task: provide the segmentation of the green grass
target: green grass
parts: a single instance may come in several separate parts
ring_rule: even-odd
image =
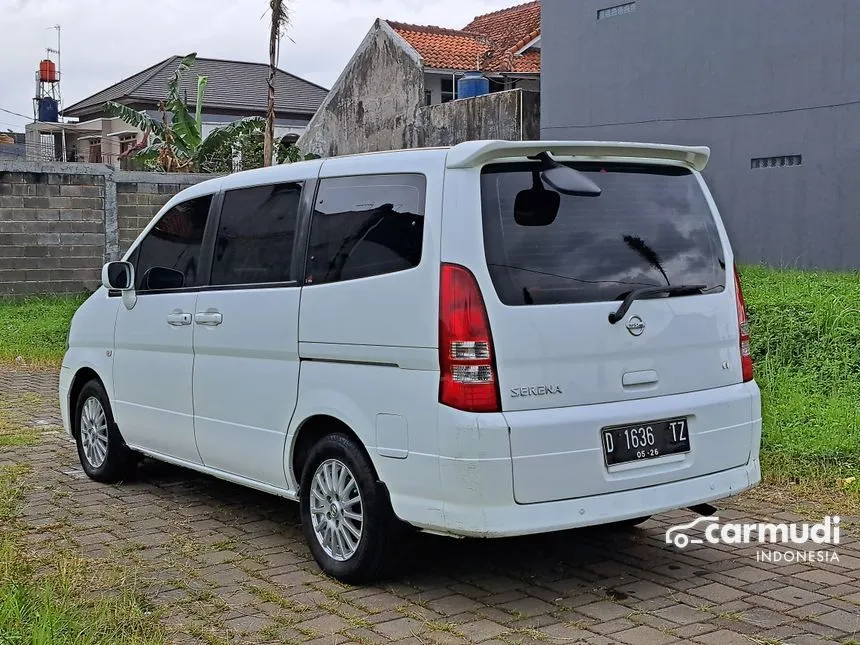
[[[0,362],[13,362],[20,356],[26,364],[58,364],[61,360],[66,347],[68,327],[75,310],[86,299],[84,295],[62,297],[38,297],[22,299],[0,299]]]
[[[751,321],[751,343],[757,379],[763,395],[763,442],[762,457],[767,477],[778,480],[835,479],[860,475],[860,273],[837,273],[743,267],[741,271],[746,301]]]
[[[153,609],[143,595],[135,591],[135,580],[127,578],[122,570],[114,569],[85,560],[55,545],[49,554],[39,554],[27,550],[22,529],[16,520],[23,497],[25,480],[30,471],[25,465],[0,468],[0,643],[11,645],[45,645],[158,644],[166,642],[166,635]]]

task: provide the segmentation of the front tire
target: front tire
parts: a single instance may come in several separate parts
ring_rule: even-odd
[[[102,384],[95,379],[86,383],[81,390],[75,403],[74,432],[79,458],[84,472],[93,480],[104,483],[114,483],[126,478],[136,462],[135,455],[125,444],[115,423],[107,394]]]
[[[347,583],[369,582],[380,578],[387,572],[388,546],[395,532],[395,520],[384,488],[377,480],[371,464],[358,445],[343,434],[331,434],[324,437],[311,449],[302,472],[300,495],[300,510],[304,534],[315,559],[323,571],[335,578]]]

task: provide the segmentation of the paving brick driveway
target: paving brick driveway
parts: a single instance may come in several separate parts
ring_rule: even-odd
[[[59,432],[48,432],[37,446],[0,449],[0,465],[24,461],[34,466],[23,516],[34,548],[68,544],[86,558],[116,560],[133,569],[146,596],[161,609],[164,622],[176,642],[194,642],[205,631],[213,642],[422,643],[623,643],[639,645],[687,642],[711,644],[855,642],[860,638],[860,541],[844,535],[837,564],[772,564],[756,562],[754,549],[693,546],[681,554],[662,541],[666,526],[695,517],[688,512],[663,515],[630,532],[588,530],[498,541],[454,540],[417,535],[402,543],[408,559],[398,579],[372,588],[345,587],[321,575],[302,539],[297,505],[178,468],[146,461],[137,480],[116,486],[99,485],[83,477],[72,445]],[[28,425],[58,424],[54,373],[0,370],[0,402],[27,407],[21,414]],[[744,497],[720,509],[720,517],[751,521],[800,519]]]

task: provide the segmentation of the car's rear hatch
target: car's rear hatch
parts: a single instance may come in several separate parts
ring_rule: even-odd
[[[745,463],[749,454],[749,438],[725,446],[711,459],[672,455],[609,467],[604,460],[600,418],[584,425],[573,420],[584,416],[571,410],[568,424],[561,409],[674,395],[724,387],[741,382],[737,310],[731,271],[719,230],[697,176],[686,167],[640,163],[568,163],[600,186],[601,196],[561,196],[557,217],[550,223],[523,210],[543,204],[543,200],[516,199],[521,192],[540,188],[535,162],[494,164],[484,167],[481,182],[485,250],[489,274],[497,297],[490,293],[485,298],[492,332],[502,408],[510,424],[516,499],[524,503],[568,498],[650,485],[666,479],[667,470],[684,470],[684,476],[695,476]],[[702,437],[723,427],[719,414],[704,421],[675,398],[664,416],[658,406],[624,406],[630,417],[612,418],[613,424],[644,424],[670,417],[688,418],[691,450],[705,446]],[[608,319],[632,290],[647,287],[673,287],[694,285],[688,293],[651,293],[633,301],[618,323]],[[726,426],[749,417],[749,401],[738,402],[741,411],[727,416]],[[595,467],[608,477],[584,485],[580,474],[595,473]],[[636,467],[639,476],[609,477],[610,472]],[[554,410],[551,424],[537,421],[548,417],[527,412]],[[647,409],[660,418],[646,418]]]

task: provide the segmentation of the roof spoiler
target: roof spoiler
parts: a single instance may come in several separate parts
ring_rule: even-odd
[[[696,147],[660,144],[626,142],[572,141],[512,141],[488,140],[461,143],[451,148],[447,157],[447,169],[460,169],[478,167],[491,162],[500,160],[532,157],[542,152],[548,152],[555,157],[580,157],[592,159],[628,158],[656,159],[683,163],[701,172],[706,166],[710,155],[710,149],[704,146]]]

